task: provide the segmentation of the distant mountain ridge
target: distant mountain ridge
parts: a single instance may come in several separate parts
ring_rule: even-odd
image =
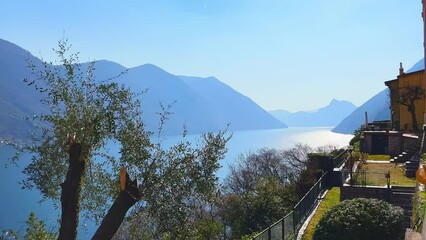
[[[390,111],[388,106],[389,98],[387,89],[385,89],[374,96],[354,111],[348,116],[339,123],[336,127],[331,130],[336,133],[353,134],[365,121],[365,112],[367,112],[369,122],[375,121],[386,120],[390,120]]]
[[[336,126],[344,118],[352,112],[356,107],[353,103],[346,101],[341,101],[334,99],[327,106],[314,111],[301,111],[293,113],[285,110],[281,110],[269,111],[272,115],[281,121],[286,123],[290,127],[313,127]]]
[[[271,118],[269,113],[265,114],[264,110],[257,104],[249,98],[236,91],[214,77],[201,78],[197,77],[179,76],[189,87],[195,91],[207,101],[210,107],[210,110],[216,112],[219,119],[220,125],[231,123],[230,129],[233,129],[232,123],[237,124],[239,130],[248,130],[254,128],[262,128],[262,124],[266,124],[277,128],[288,127],[285,123],[278,123],[277,119]],[[245,111],[241,111],[235,110],[244,107],[239,104],[245,102]]]
[[[127,72],[114,80],[130,87],[135,92],[146,92],[141,95],[143,118],[148,130],[156,132],[159,126],[159,117],[157,113],[161,111],[160,103],[164,106],[171,104],[169,119],[162,130],[164,134],[181,134],[185,126],[189,133],[195,134],[208,131],[224,130],[229,122],[229,131],[259,129],[285,128],[286,126],[255,103],[249,98],[241,94],[212,77],[207,78],[176,76],[152,64],[146,64],[128,69],[117,63],[106,60],[96,61],[94,74],[96,78],[104,80],[116,76],[125,71]],[[41,66],[42,62],[27,51],[10,42],[0,39],[0,139],[23,138],[29,136],[31,131],[34,127],[30,121],[25,121],[24,117],[47,112],[46,107],[40,103],[41,95],[31,87],[26,86],[22,80],[26,78],[31,78],[31,73],[27,66],[25,59],[29,59],[36,65]],[[89,63],[82,63],[82,68],[87,67]]]
[[[422,58],[409,69],[405,72],[408,73],[415,72],[417,71],[424,70],[424,58]]]

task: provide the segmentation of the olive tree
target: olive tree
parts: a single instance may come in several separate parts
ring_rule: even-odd
[[[113,236],[130,208],[145,210],[150,218],[156,219],[156,229],[171,236],[176,233],[175,229],[184,225],[191,207],[187,204],[192,196],[196,195],[206,199],[211,198],[215,193],[217,182],[216,171],[220,166],[218,162],[226,152],[226,143],[229,139],[225,132],[203,134],[196,144],[184,140],[165,150],[160,143],[153,144],[150,139],[152,133],[146,130],[142,120],[141,103],[130,89],[113,81],[114,77],[100,81],[95,76],[95,62],[90,63],[87,67],[79,63],[78,53],[69,53],[70,45],[66,40],[60,40],[55,52],[59,58],[59,64],[44,62],[42,66],[29,62],[34,78],[24,80],[30,85],[34,86],[43,96],[42,102],[49,108],[49,114],[36,116],[35,120],[40,121],[40,133],[35,135],[31,144],[19,149],[33,154],[31,162],[24,170],[26,178],[23,182],[23,188],[40,190],[44,198],[52,199],[61,204],[62,212],[58,239],[76,239],[80,211],[99,222],[103,221],[92,239],[108,239]],[[119,157],[109,153],[107,145],[112,142],[120,146]],[[160,128],[167,116],[163,113],[159,122]]]

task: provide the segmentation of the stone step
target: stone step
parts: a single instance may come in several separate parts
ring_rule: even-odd
[[[409,160],[411,161],[406,161],[405,164],[406,167],[411,167],[418,168],[419,164],[419,161],[415,161]]]
[[[405,176],[409,178],[415,178],[415,172],[417,171],[413,170],[409,171],[411,170],[409,170],[405,172]]]
[[[416,187],[406,186],[393,186],[391,187],[392,193],[402,192],[407,193],[413,193],[413,195],[416,191]]]

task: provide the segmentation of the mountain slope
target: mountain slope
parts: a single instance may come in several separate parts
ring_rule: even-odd
[[[365,119],[365,112],[369,113],[368,114],[368,118],[369,122],[373,121],[386,120],[390,120],[390,112],[388,106],[389,97],[387,88],[374,96],[354,111],[332,130],[332,131],[337,133],[352,134],[364,123]]]
[[[178,134],[183,132],[184,124],[189,133],[198,133],[206,131],[215,131],[226,128],[226,124],[222,125],[216,121],[217,117],[209,109],[208,105],[202,97],[188,86],[178,77],[165,71],[157,66],[150,64],[146,64],[138,67],[128,69],[128,73],[116,80],[131,87],[132,91],[139,92],[147,91],[140,96],[142,104],[144,122],[148,127],[149,130],[154,131],[158,130],[160,117],[157,113],[162,112],[161,104],[165,107],[172,105],[170,110],[171,114],[163,129],[168,134]]]
[[[40,102],[41,94],[35,91],[33,87],[29,87],[22,80],[32,75],[28,67],[27,60],[32,62],[36,66],[41,66],[41,61],[33,56],[27,51],[12,43],[0,39],[0,124],[0,135],[1,139],[24,138],[29,137],[34,126],[32,122],[25,120],[25,117],[46,112],[46,108]]]
[[[264,129],[287,127],[271,116],[264,110],[248,98],[215,79],[191,78],[198,81],[183,81],[191,77],[178,77],[152,64],[147,64],[128,69],[114,62],[102,60],[95,63],[94,77],[100,80],[112,80],[129,86],[134,92],[141,93],[140,98],[142,102],[143,120],[149,130],[155,132],[159,129],[160,118],[159,113],[165,109],[171,113],[162,129],[164,134],[179,134],[183,132],[185,126],[189,133],[198,133],[225,129],[229,122],[232,130]],[[27,51],[9,42],[0,39],[0,139],[23,138],[29,136],[33,126],[31,122],[24,120],[24,117],[47,112],[45,107],[40,103],[41,95],[33,87],[29,87],[21,80],[31,77],[31,73],[28,68],[25,59],[29,59],[37,66],[41,66],[42,62]],[[82,63],[82,72],[86,69],[89,63]],[[172,105],[170,109],[166,107]]]
[[[223,125],[230,124],[230,130],[246,130],[253,129],[276,128],[284,128],[288,126],[276,119],[249,98],[239,93],[227,85],[213,77],[203,78],[197,77],[179,76],[186,84],[206,100],[209,106],[209,110],[215,112],[219,125]]]
[[[303,111],[292,113],[288,111],[284,110],[276,110],[270,112],[273,116],[285,123],[289,126],[294,127],[308,127],[331,126],[336,126],[344,118],[353,111],[356,107],[355,105],[347,101],[341,101],[334,99],[325,108],[321,108],[315,111],[307,112]]]
[[[424,69],[424,58],[421,59],[409,69],[405,72],[408,73],[419,71]]]

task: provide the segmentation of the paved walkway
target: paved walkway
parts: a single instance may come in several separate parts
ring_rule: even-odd
[[[424,240],[424,238],[422,238],[421,234],[414,231],[413,229],[407,228],[405,234],[405,240]]]
[[[309,224],[309,223],[316,212],[318,207],[329,190],[326,190],[319,198],[316,205],[314,209],[307,218],[304,222],[302,226],[299,230],[297,236],[297,240],[301,240],[302,237],[306,229]]]
[[[390,160],[366,160],[366,163],[390,163]]]

